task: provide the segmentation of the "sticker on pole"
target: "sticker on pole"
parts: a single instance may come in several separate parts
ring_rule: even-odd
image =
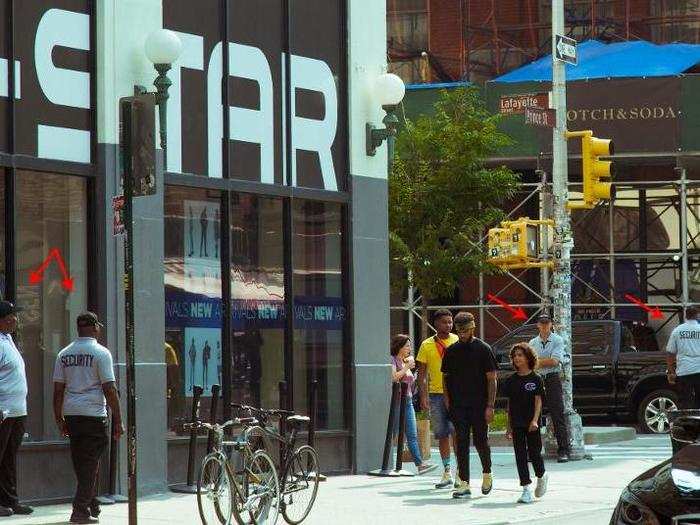
[[[577,44],[576,40],[562,35],[555,35],[555,59],[574,65],[577,65]]]
[[[116,236],[123,235],[126,231],[125,227],[124,218],[124,205],[125,203],[123,195],[119,195],[112,198],[113,218],[113,235]]]

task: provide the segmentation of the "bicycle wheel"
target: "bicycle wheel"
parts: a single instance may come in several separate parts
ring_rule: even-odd
[[[232,494],[233,498],[232,513],[236,522],[243,525],[254,524],[274,524],[279,516],[280,489],[277,471],[271,458],[265,451],[257,450],[246,464],[240,477],[241,483],[236,485]]]
[[[203,525],[229,524],[232,512],[231,505],[231,480],[225,465],[225,458],[216,452],[206,456],[202,462],[197,483],[197,499],[199,512]]]
[[[310,445],[304,445],[295,451],[286,468],[283,483],[281,510],[284,518],[289,524],[294,525],[301,523],[308,515],[315,501],[319,484],[319,465],[317,453]]]

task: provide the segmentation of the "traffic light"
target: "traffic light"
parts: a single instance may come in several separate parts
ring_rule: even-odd
[[[539,240],[541,227],[553,227],[553,220],[533,220],[526,217],[522,217],[513,221],[502,221],[499,228],[491,228],[488,233],[489,262],[497,266],[508,269],[519,268],[550,267],[553,262],[539,259],[540,253]]]
[[[592,208],[601,200],[610,200],[612,192],[612,183],[600,179],[610,179],[613,174],[613,161],[600,160],[600,157],[606,157],[614,155],[614,146],[612,140],[594,137],[591,130],[584,131],[566,132],[566,138],[581,137],[582,141],[582,167],[583,189],[583,203],[568,203],[568,208],[579,209],[583,208],[588,209]]]

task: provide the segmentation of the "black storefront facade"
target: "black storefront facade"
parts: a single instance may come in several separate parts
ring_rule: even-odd
[[[281,381],[287,384],[286,406],[308,414],[310,382],[318,383],[317,444],[325,473],[348,472],[374,467],[382,439],[386,407],[372,408],[369,399],[386,399],[388,380],[384,341],[388,340],[388,273],[386,267],[386,158],[366,159],[357,128],[382,116],[353,85],[362,85],[384,69],[383,15],[350,38],[350,21],[362,16],[344,1],[238,3],[216,0],[199,1],[196,12],[185,0],[122,3],[81,0],[0,1],[0,121],[2,280],[2,295],[25,306],[17,338],[26,362],[30,392],[27,434],[19,458],[21,498],[34,501],[56,501],[71,496],[73,485],[68,449],[53,424],[51,372],[56,353],[74,337],[74,316],[89,307],[107,321],[103,343],[112,350],[124,399],[123,237],[113,235],[112,197],[121,193],[117,108],[119,98],[131,95],[135,84],[150,85],[156,73],[143,55],[143,40],[160,26],[177,32],[184,49],[171,71],[167,157],[158,149],[158,195],[136,199],[134,233],[139,484],[144,493],[160,491],[185,479],[187,440],[180,427],[190,414],[195,384],[204,387],[201,416],[207,418],[212,384],[224,384],[224,400],[278,407]],[[119,483],[125,481],[125,443],[119,447]],[[40,280],[30,276],[47,261]]]

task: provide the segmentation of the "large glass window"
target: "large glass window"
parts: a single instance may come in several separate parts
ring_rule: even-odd
[[[215,191],[188,188],[166,187],[165,200],[165,248],[164,259],[166,315],[165,356],[167,371],[168,427],[172,432],[181,432],[181,423],[190,420],[194,387],[199,386],[203,388],[200,416],[208,419],[212,384],[222,384],[221,307],[220,194]]]
[[[30,439],[35,441],[60,438],[54,422],[52,403],[53,382],[52,377],[56,354],[76,336],[75,317],[87,307],[87,200],[85,179],[75,177],[18,170],[16,188],[16,259],[17,303],[26,309],[20,316],[20,325],[17,332],[17,343],[24,357],[29,388],[27,429]],[[30,282],[30,273],[36,271],[45,261],[49,261],[39,282]],[[68,276],[72,281],[72,288],[64,279]]]
[[[283,225],[283,205],[282,200],[235,193],[231,197],[231,270],[232,328],[231,339],[232,367],[232,399],[238,402],[266,407],[277,407],[279,403],[278,382],[284,379],[284,335],[285,319]]]
[[[342,208],[339,204],[297,200],[292,203],[293,225],[293,277],[295,330],[294,335],[294,409],[307,414],[309,401],[309,383],[314,380],[318,381],[318,412],[317,429],[345,429],[345,413],[344,390],[346,381],[343,350],[346,311],[344,306],[342,264]]]

